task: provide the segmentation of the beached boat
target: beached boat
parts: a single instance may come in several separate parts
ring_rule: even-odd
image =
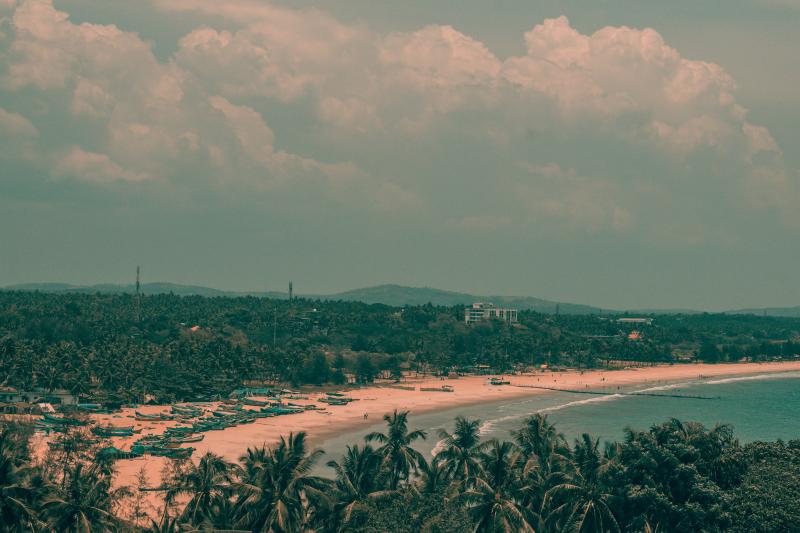
[[[256,406],[261,407],[269,405],[269,402],[267,401],[256,400],[251,398],[244,398],[241,402],[242,404],[252,406]]]
[[[204,439],[204,435],[192,435],[194,436],[176,437],[172,438],[173,441],[180,443],[189,443],[200,442]]]
[[[101,437],[126,437],[134,435],[134,430],[133,426],[124,427],[106,426],[96,426],[91,428],[92,433]]]
[[[422,387],[421,386],[420,391],[427,392],[454,392],[453,386],[443,385],[440,387]]]
[[[502,378],[491,378],[489,383],[492,385],[510,385],[510,381],[501,379]]]
[[[53,425],[72,426],[85,426],[89,422],[72,418],[59,417],[44,413],[42,422]]]
[[[134,413],[136,421],[140,421],[157,422],[162,421],[173,420],[174,416],[169,415],[165,413],[147,414],[142,413],[136,410]]]

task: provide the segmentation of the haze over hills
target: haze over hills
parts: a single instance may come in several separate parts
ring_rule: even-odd
[[[477,295],[426,287],[412,287],[393,284],[384,284],[329,294],[296,294],[302,298],[337,301],[355,301],[371,304],[381,304],[399,307],[407,305],[424,305],[429,303],[442,306],[469,305],[475,302],[489,302],[499,305],[551,314],[558,312],[565,314],[597,314],[626,312],[619,310],[605,309],[589,305],[561,302],[526,296]],[[228,291],[202,286],[162,282],[142,283],[141,289],[144,294],[158,294],[171,293],[183,296],[197,295],[209,297],[224,297],[251,296],[281,299],[288,298],[288,293],[279,291]],[[62,283],[25,283],[3,287],[2,290],[38,291],[43,292],[118,293],[132,293],[136,290],[134,284],[113,284],[77,285]],[[725,311],[730,314],[746,314],[788,317],[800,317],[800,306],[790,307],[749,308]],[[694,314],[702,311],[687,309],[636,309],[628,312],[646,314]]]

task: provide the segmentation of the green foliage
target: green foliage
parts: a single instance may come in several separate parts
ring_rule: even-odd
[[[272,447],[250,448],[235,465],[209,452],[196,463],[175,461],[166,468],[162,489],[164,505],[159,518],[144,530],[137,520],[126,521],[117,512],[125,498],[135,498],[125,489],[112,490],[112,466],[96,462],[92,454],[74,454],[69,462],[55,464],[50,458],[39,464],[28,453],[29,428],[9,423],[0,428],[0,532],[57,531],[89,533],[94,531],[159,532],[225,530],[338,533],[453,533],[467,531],[497,533],[574,531],[587,533],[677,531],[796,531],[800,517],[800,441],[740,444],[726,425],[708,429],[699,424],[672,419],[643,431],[628,430],[624,441],[600,446],[599,441],[585,434],[570,447],[545,416],[533,415],[514,435],[514,441],[480,441],[477,421],[459,418],[454,433],[444,433],[444,450],[429,462],[411,446],[423,434],[408,429],[407,412],[386,414],[387,432],[371,434],[367,439],[382,444],[378,449],[366,444],[349,446],[343,458],[329,461],[333,478],[317,477],[311,473],[322,452],[308,450],[305,433],[291,434]]]
[[[0,291],[0,376],[7,384],[21,388],[63,388],[111,403],[141,401],[145,394],[155,395],[160,401],[203,399],[238,388],[246,380],[278,380],[297,384],[344,383],[349,372],[360,382],[370,382],[382,371],[397,377],[403,368],[443,371],[472,368],[476,364],[487,364],[497,369],[545,363],[556,365],[599,366],[611,361],[628,360],[649,363],[674,361],[674,354],[692,354],[711,363],[748,357],[756,360],[800,356],[800,319],[706,314],[655,317],[653,325],[619,323],[615,317],[584,315],[550,315],[520,311],[518,324],[490,321],[467,327],[463,322],[463,308],[426,305],[400,308],[349,302],[186,296],[163,294],[142,296],[140,316],[133,295],[125,294],[40,293]],[[628,338],[634,329],[640,332],[639,338]]]
[[[741,483],[731,491],[724,506],[731,517],[730,532],[746,532],[753,531],[756,524],[758,530],[774,532],[788,532],[797,531],[800,524],[800,441],[795,440],[788,443],[779,442],[771,443],[756,442],[746,446],[740,451],[747,468]]]

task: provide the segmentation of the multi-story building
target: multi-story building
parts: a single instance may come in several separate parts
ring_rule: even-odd
[[[473,304],[465,309],[465,323],[469,324],[480,321],[486,320],[497,319],[512,323],[516,323],[518,319],[517,315],[518,311],[516,309],[500,308],[491,303],[483,303],[479,302]]]

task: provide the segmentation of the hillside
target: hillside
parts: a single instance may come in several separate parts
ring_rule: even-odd
[[[547,313],[582,314],[599,314],[601,310],[595,307],[577,304],[556,302],[532,297],[512,296],[483,296],[424,287],[410,287],[392,284],[386,284],[370,287],[357,289],[331,294],[299,294],[298,297],[331,301],[355,301],[371,304],[381,304],[399,307],[430,304],[441,306],[470,305],[475,302],[490,302],[494,304]],[[153,294],[198,295],[211,297],[220,296],[234,297],[247,295],[280,299],[287,298],[287,292],[244,292],[226,291],[200,286],[159,282],[142,284],[141,289],[144,294]],[[29,283],[7,286],[4,290],[38,291],[42,292],[119,293],[132,293],[135,289],[134,285],[101,284],[86,286],[78,286],[60,283]]]
[[[745,314],[760,315],[780,317],[788,317],[793,318],[800,317],[800,306],[795,306],[793,307],[779,307],[757,308],[743,309],[726,312],[729,314],[738,314],[742,315]]]
[[[330,294],[297,294],[302,298],[330,301],[355,301],[370,304],[380,304],[398,307],[431,304],[441,306],[469,305],[475,302],[490,302],[498,305],[548,314],[561,313],[571,315],[618,313],[623,311],[606,309],[580,304],[559,302],[528,296],[485,296],[426,287],[412,287],[393,284],[383,284]],[[211,297],[227,297],[252,296],[286,300],[287,292],[271,291],[227,291],[201,286],[163,282],[143,283],[141,287],[144,294],[173,294],[183,296],[197,295]],[[101,284],[80,286],[63,283],[27,283],[7,286],[1,290],[52,292],[107,293],[132,293],[135,289],[134,284]],[[800,317],[800,306],[788,307],[750,308],[728,311],[727,314],[746,314],[781,317]],[[696,314],[701,312],[689,309],[640,309],[628,311],[632,314]]]

